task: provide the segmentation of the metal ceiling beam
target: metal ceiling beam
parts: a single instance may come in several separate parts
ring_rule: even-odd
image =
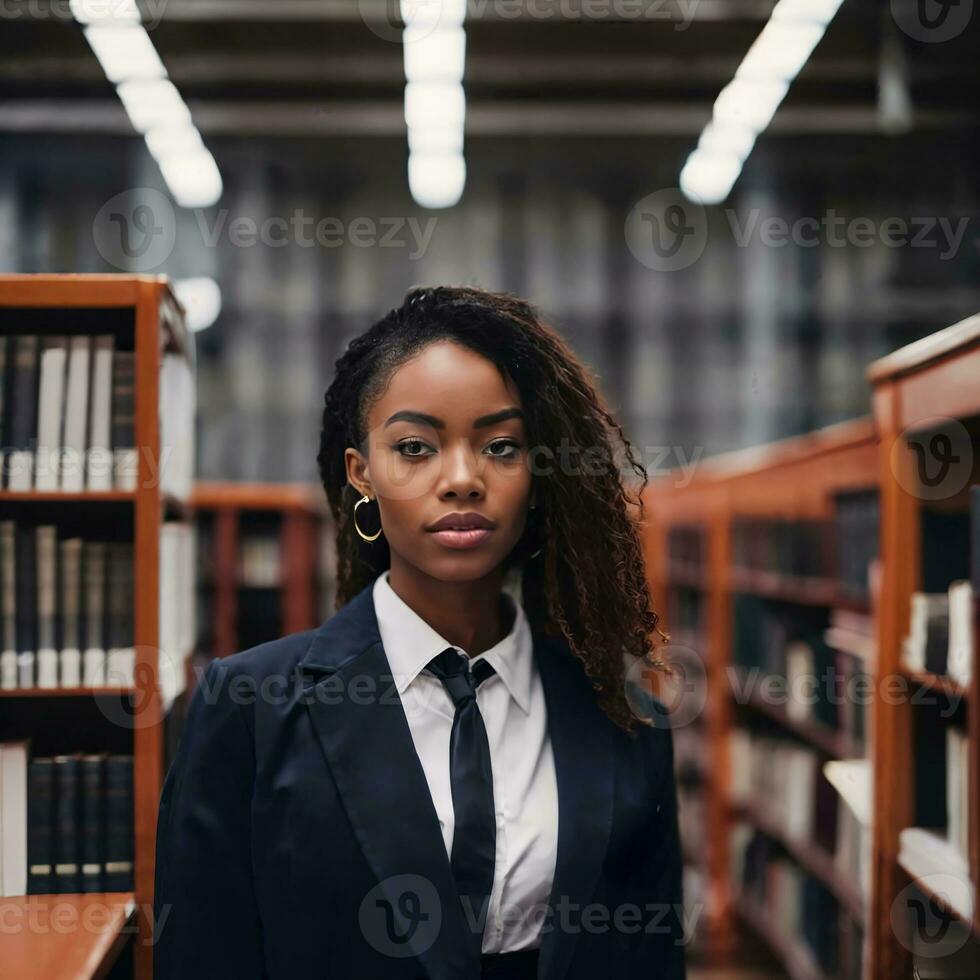
[[[511,55],[472,54],[467,58],[465,83],[506,87],[548,83],[618,83],[625,85],[649,83],[725,83],[732,78],[741,58],[737,56],[706,56],[687,58],[651,54],[646,57],[572,56],[543,54],[530,60]],[[169,76],[177,84],[199,85],[243,82],[361,84],[404,84],[404,66],[400,49],[389,55],[349,54],[207,53],[166,55],[165,62]],[[104,78],[104,71],[94,58],[50,57],[7,57],[0,61],[0,82],[94,82]],[[812,80],[867,81],[877,78],[877,65],[871,58],[815,58],[806,66],[807,77]],[[937,77],[950,77],[958,72],[954,63],[929,71]]]
[[[697,136],[710,117],[710,107],[700,103],[685,104],[561,103],[540,101],[513,103],[499,102],[472,103],[467,110],[466,137],[548,136],[553,137],[603,136],[615,137]],[[389,101],[379,102],[217,101],[187,100],[196,124],[203,133],[217,135],[404,137],[405,129],[402,107]],[[103,133],[135,135],[120,104],[109,100],[8,100],[0,106],[0,132]],[[874,107],[815,106],[806,108],[786,107],[778,112],[768,131],[783,134],[869,134],[877,132],[877,113]],[[977,125],[977,112],[945,111],[916,113],[916,126],[922,128]]]
[[[613,20],[617,21],[662,20],[685,24],[694,21],[766,20],[770,15],[776,0],[468,0],[467,17],[471,20],[504,21]],[[398,7],[396,0],[248,0],[138,0],[140,6],[146,8],[150,19],[176,21],[369,21],[388,24],[395,23]]]

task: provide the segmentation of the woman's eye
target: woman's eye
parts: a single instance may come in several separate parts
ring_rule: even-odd
[[[492,450],[490,454],[499,458],[512,458],[516,457],[519,447],[516,443],[510,440],[499,440],[488,445],[488,449]]]
[[[426,444],[418,439],[407,439],[397,444],[396,449],[404,456],[421,456],[426,454],[424,452],[414,451],[409,451],[407,447],[420,447],[424,449]]]

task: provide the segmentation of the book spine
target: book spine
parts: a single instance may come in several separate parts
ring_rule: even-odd
[[[128,891],[133,889],[133,858],[134,836],[133,811],[133,758],[127,755],[108,755],[105,768],[105,797],[106,801],[105,822],[105,861],[104,890],[109,891]]]
[[[52,757],[31,759],[28,776],[28,894],[45,894],[54,891],[54,848],[55,766]]]
[[[55,841],[55,890],[60,893],[78,893],[81,887],[79,822],[80,810],[80,772],[81,756],[79,752],[55,757],[55,775],[56,792],[54,837]]]
[[[84,755],[81,765],[81,891],[85,893],[103,891],[106,841],[105,826],[106,793],[105,782],[105,769],[106,753]]]

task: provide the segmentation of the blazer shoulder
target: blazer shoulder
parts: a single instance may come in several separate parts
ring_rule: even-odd
[[[264,642],[222,658],[221,662],[229,677],[244,675],[260,681],[272,675],[287,678],[291,675],[296,665],[306,652],[317,632],[315,628],[302,631]]]

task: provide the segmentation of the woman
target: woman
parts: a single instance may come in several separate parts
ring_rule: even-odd
[[[602,977],[684,980],[681,874],[671,734],[661,702],[630,682],[638,668],[666,667],[650,647],[658,618],[651,610],[631,500],[612,455],[618,438],[634,471],[647,476],[578,359],[526,302],[471,288],[420,288],[348,346],[326,396],[318,463],[338,532],[338,613],[319,626],[210,663],[192,699],[182,741],[163,788],[157,834],[155,980],[324,980],[527,978],[569,980]]]

